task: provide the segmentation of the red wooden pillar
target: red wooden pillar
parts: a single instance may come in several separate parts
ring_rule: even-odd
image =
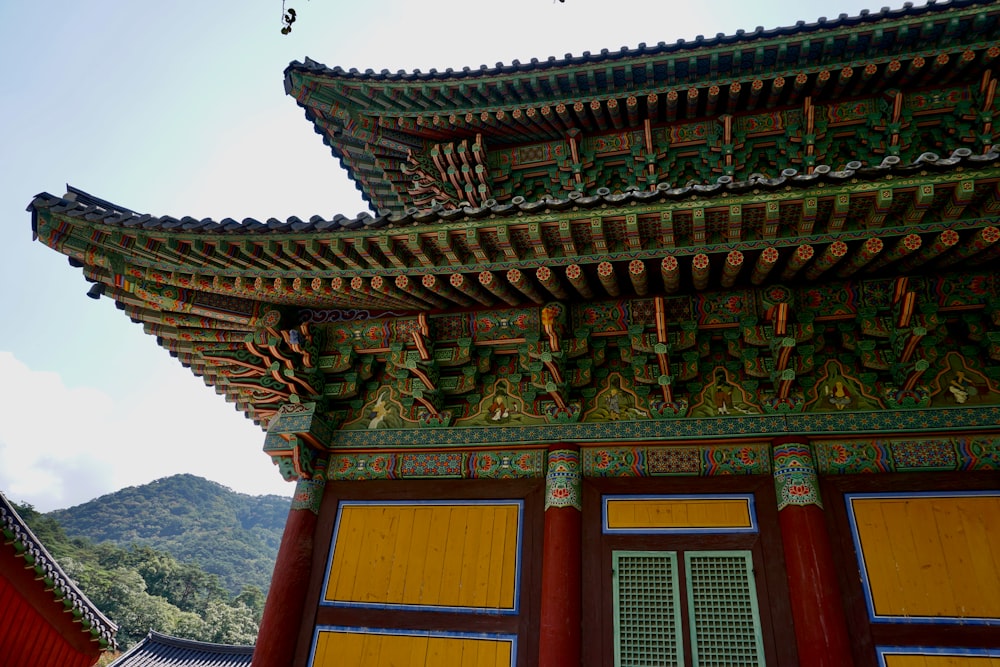
[[[784,437],[773,440],[774,473],[780,524],[799,659],[802,667],[850,667],[853,663],[842,600],[837,581],[834,561],[820,496],[815,463],[808,440],[800,437]]]
[[[579,667],[581,663],[582,618],[581,589],[582,583],[581,562],[581,479],[579,449],[557,446],[549,449],[547,466],[543,548],[539,653],[538,667]]]
[[[298,480],[276,561],[271,583],[262,618],[252,662],[253,667],[289,667],[292,663],[303,617],[306,595],[309,586],[313,553],[314,535],[324,488],[324,481]]]

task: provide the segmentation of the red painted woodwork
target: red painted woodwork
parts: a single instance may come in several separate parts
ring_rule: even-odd
[[[581,511],[571,507],[553,507],[546,510],[544,519],[539,654],[539,667],[578,667],[581,663],[581,589],[582,583],[581,560]]]
[[[318,516],[308,509],[291,509],[284,530],[260,627],[252,664],[256,667],[289,667],[293,661],[311,576],[315,530]]]
[[[584,548],[583,603],[583,641],[587,664],[611,665],[614,653],[613,612],[612,554],[615,550],[700,551],[746,549],[752,552],[766,665],[773,667],[798,667],[809,664],[798,659],[795,642],[791,641],[793,624],[781,537],[779,533],[774,481],[771,476],[720,475],[712,477],[585,478],[583,484]],[[753,492],[760,533],[670,535],[666,534],[603,534],[602,529],[602,499],[604,495],[637,494],[717,494]],[[689,627],[687,604],[681,604],[682,626]],[[684,654],[691,656],[690,636],[683,632]]]
[[[3,559],[0,575],[0,664],[4,667],[89,667],[97,662],[101,652],[98,644],[87,640],[88,634],[83,633],[78,623],[74,623],[71,612],[62,611],[62,606],[53,599],[51,592],[44,591],[43,583],[23,575],[34,571],[25,569],[23,559]],[[13,582],[13,578],[30,580],[47,599],[37,600],[39,596],[29,595]],[[39,602],[49,607],[44,614],[34,606]],[[72,645],[69,638],[77,639],[80,647]],[[55,623],[48,617],[54,615]]]
[[[782,537],[793,617],[800,664],[804,667],[849,667],[854,664],[832,554],[831,545],[822,509],[815,505],[787,506],[778,513]]]
[[[315,625],[329,625],[459,632],[516,634],[518,638],[516,665],[537,665],[539,635],[543,520],[543,482],[538,478],[508,480],[426,480],[344,481],[326,486],[317,525],[308,595],[305,601],[306,614],[300,628],[296,628],[298,637],[294,667],[307,667]],[[329,558],[338,505],[341,500],[422,501],[513,499],[524,499],[519,610],[518,615],[468,613],[327,606],[321,603],[326,566]],[[266,663],[258,663],[255,656],[254,667]]]

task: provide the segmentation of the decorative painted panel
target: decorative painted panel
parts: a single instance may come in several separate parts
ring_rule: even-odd
[[[920,432],[925,433],[929,430],[990,429],[1000,422],[1000,406],[991,405],[957,409],[922,409],[843,413],[748,415],[685,419],[532,425],[515,428],[503,427],[475,427],[438,429],[422,428],[391,430],[374,430],[338,431],[332,444],[336,448],[372,447],[489,446],[559,442],[595,443],[616,441],[633,442],[644,440],[699,440],[721,437],[749,437],[787,433],[831,435],[835,434]]]
[[[332,606],[516,614],[518,610],[520,562],[523,516],[523,501],[449,501],[395,502],[341,501],[338,512],[321,604]]]
[[[516,656],[516,636],[503,634],[378,629],[355,627],[322,626],[317,628],[309,663],[310,667],[358,666],[371,667],[395,667],[403,665],[419,665],[423,667],[513,667]]]
[[[721,474],[768,474],[771,470],[769,445],[753,444],[741,446],[685,446],[656,448],[638,447],[601,447],[587,448],[582,451],[583,475],[594,477],[661,476],[687,475],[698,476]]]
[[[989,435],[931,438],[926,437],[890,439],[873,438],[852,440],[812,440],[817,470],[822,474],[848,474],[890,472],[1000,470],[1000,437]]]
[[[607,496],[603,498],[604,529],[605,533],[683,533],[756,532],[757,528],[752,494],[713,495],[688,496]]]
[[[1000,553],[1000,491],[984,492],[935,492],[904,494],[847,494],[845,498],[870,618],[875,622],[1000,624],[1000,564],[995,555]]]
[[[545,474],[546,451],[542,450],[511,450],[507,451],[380,453],[331,454],[326,477],[331,480],[392,479],[507,479],[541,477]]]

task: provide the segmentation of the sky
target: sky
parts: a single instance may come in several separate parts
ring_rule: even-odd
[[[281,35],[281,0],[68,1],[39,0],[23,3],[0,0],[0,491],[16,502],[28,502],[43,511],[69,507],[113,491],[179,473],[198,474],[242,493],[291,495],[293,490],[262,452],[264,433],[160,347],[107,299],[86,299],[88,284],[63,256],[31,240],[29,202],[36,193],[64,194],[66,183],[144,214],[222,218],[354,215],[368,208],[293,99],[283,93],[283,71],[290,61],[309,57],[330,66],[399,70],[458,69],[662,42],[787,25],[882,7],[862,0],[776,2],[769,0],[511,0],[501,3],[470,0],[285,0],[299,15],[290,35]]]

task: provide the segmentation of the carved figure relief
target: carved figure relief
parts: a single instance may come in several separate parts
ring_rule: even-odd
[[[860,380],[850,375],[839,361],[830,359],[826,362],[818,375],[817,382],[808,392],[805,412],[835,412],[884,409],[881,400],[867,389]]]
[[[751,394],[735,381],[729,371],[721,366],[712,371],[712,381],[695,397],[689,416],[701,417],[762,414],[762,410],[753,398]]]
[[[641,402],[635,392],[625,385],[622,376],[618,373],[612,373],[608,377],[594,398],[592,408],[584,414],[582,421],[587,422],[600,422],[645,419],[650,417],[649,411],[639,406]]]
[[[970,366],[960,353],[952,351],[945,355],[943,369],[931,382],[932,399],[936,405],[972,405],[1000,403],[1000,395],[989,379],[982,373]]]

